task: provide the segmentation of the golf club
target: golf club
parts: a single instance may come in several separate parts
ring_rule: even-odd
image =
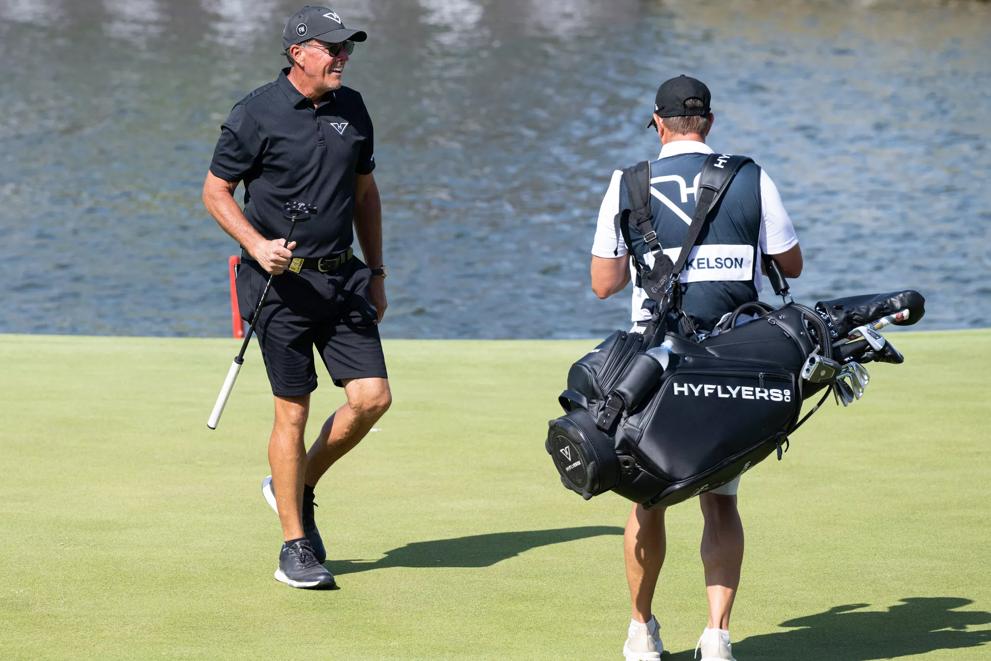
[[[270,274],[264,289],[259,298],[249,322],[249,326],[239,352],[232,362],[207,423],[208,429],[215,430],[244,360],[244,355],[253,333],[255,323],[273,280],[274,274]],[[284,205],[284,215],[291,223],[289,231],[282,247],[287,247],[297,222],[305,220],[316,212],[316,208],[306,203],[297,201],[290,201]]]
[[[851,330],[848,336],[838,341],[833,343],[834,356],[842,363],[846,363],[852,360],[862,363],[873,361],[900,364],[904,360],[900,353],[877,331],[891,324],[902,324],[910,318],[910,312],[907,308],[903,310],[883,317],[869,324],[864,325]]]

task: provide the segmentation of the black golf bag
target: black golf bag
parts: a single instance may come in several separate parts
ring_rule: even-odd
[[[864,340],[853,341],[857,351],[835,351],[832,335],[864,318],[874,322],[869,305],[912,311],[905,323],[917,321],[924,313],[922,295],[909,291],[817,303],[815,310],[793,303],[764,313],[755,320],[698,341],[667,332],[660,343],[638,333],[615,332],[570,368],[565,392],[558,398],[566,414],[551,421],[546,445],[565,486],[587,498],[611,490],[644,506],[671,505],[728,482],[775,452],[780,460],[791,432],[796,430],[803,401],[824,388],[834,387],[834,375],[814,382],[810,365],[876,361],[901,362],[901,356],[886,342],[887,352],[877,352]]]

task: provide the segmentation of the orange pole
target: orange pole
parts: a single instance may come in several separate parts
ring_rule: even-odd
[[[232,336],[239,339],[244,337],[243,323],[241,318],[238,301],[236,287],[236,274],[237,268],[240,264],[240,257],[236,255],[229,257],[228,262],[229,272],[230,294],[232,321]]]

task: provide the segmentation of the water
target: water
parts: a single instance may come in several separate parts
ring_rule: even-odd
[[[991,190],[987,167],[991,109],[991,5],[977,2],[757,2],[662,2],[571,0],[437,0],[362,2],[335,3],[346,23],[369,31],[347,68],[346,83],[362,91],[376,124],[376,177],[383,197],[390,308],[382,330],[386,337],[589,337],[625,325],[628,296],[596,301],[588,284],[589,250],[599,203],[613,169],[657,155],[656,136],[644,129],[658,82],[681,72],[697,75],[711,86],[716,123],[709,141],[717,150],[751,154],[777,182],[800,235],[807,269],[792,289],[801,301],[909,287],[925,292],[929,302],[924,328],[991,327]],[[297,3],[236,0],[0,0],[0,54],[5,72],[0,97],[0,222],[5,293],[0,332],[218,336],[230,333],[225,259],[237,249],[204,212],[198,195],[221,122],[236,99],[278,74],[281,26]]]

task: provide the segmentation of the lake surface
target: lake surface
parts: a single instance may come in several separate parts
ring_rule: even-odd
[[[756,2],[658,2],[571,0],[436,0],[361,2],[350,0],[333,5],[348,25],[370,33],[347,64],[346,83],[362,92],[376,125],[376,178],[383,196],[389,311],[381,330],[386,337],[558,338],[599,336],[628,323],[628,295],[598,302],[588,287],[588,261],[597,210],[612,170],[657,155],[657,135],[644,129],[658,82],[681,72],[698,76],[712,88],[716,122],[709,141],[719,151],[750,154],[775,178],[801,238],[807,268],[792,290],[800,301],[914,287],[929,298],[924,328],[991,327],[991,184],[988,173],[991,103],[991,5],[978,2]],[[199,192],[221,124],[234,101],[279,73],[281,26],[297,5],[284,1],[0,0],[0,52],[5,76],[0,91],[0,268],[5,286],[0,332],[218,336],[230,334],[226,258],[238,250],[205,213]]]

